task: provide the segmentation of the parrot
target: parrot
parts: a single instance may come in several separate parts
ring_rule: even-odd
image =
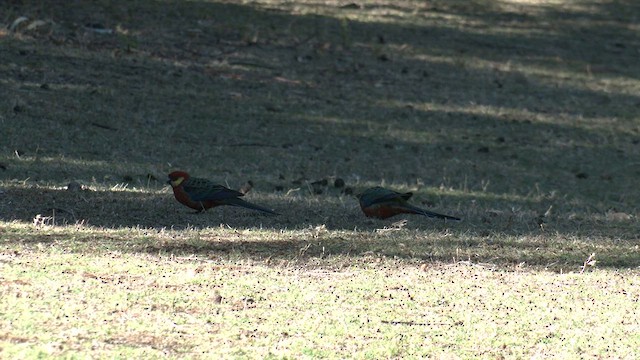
[[[401,193],[381,187],[372,187],[355,196],[358,198],[362,210],[367,217],[372,217],[381,219],[385,219],[403,213],[423,215],[428,217],[448,220],[461,221],[461,219],[456,217],[441,214],[433,212],[410,205],[407,201],[413,195],[411,192]]]
[[[218,185],[207,179],[192,177],[187,173],[183,171],[174,171],[169,174],[167,183],[171,185],[176,200],[182,204],[199,212],[201,212],[213,207],[224,205],[237,206],[259,211],[273,215],[280,215],[277,213],[264,207],[250,203],[241,199],[244,194],[240,192]]]

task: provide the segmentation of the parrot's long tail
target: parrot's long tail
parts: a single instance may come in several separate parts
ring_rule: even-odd
[[[410,205],[406,204],[405,206],[413,212],[413,213],[425,216],[432,218],[442,219],[447,220],[460,221],[463,219],[456,217],[442,214],[433,212],[420,208]]]
[[[228,202],[229,205],[242,207],[250,209],[259,211],[273,215],[279,215],[279,213],[261,206],[245,201],[241,199],[232,199],[234,200]]]

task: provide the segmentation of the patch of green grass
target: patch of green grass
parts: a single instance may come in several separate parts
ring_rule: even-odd
[[[629,356],[638,345],[637,275],[629,271],[601,270],[562,275],[546,272],[494,270],[490,267],[461,262],[448,265],[426,265],[371,255],[322,260],[314,259],[284,262],[280,265],[241,257],[225,259],[202,256],[164,256],[110,252],[68,253],[52,245],[45,250],[3,254],[3,327],[8,335],[2,340],[8,355],[33,355],[42,352],[49,356],[85,355],[104,356],[191,356],[205,353],[232,356],[330,356],[349,353],[356,357],[437,356],[447,352],[464,357],[489,356],[527,357],[561,349],[566,356]],[[337,264],[340,268],[327,268],[327,264]]]

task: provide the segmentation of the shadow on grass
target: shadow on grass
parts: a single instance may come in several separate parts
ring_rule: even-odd
[[[640,97],[603,86],[590,86],[586,65],[607,65],[604,78],[635,77],[627,63],[634,36],[625,24],[632,21],[614,10],[636,6],[624,1],[590,5],[592,9],[535,5],[530,13],[505,10],[489,1],[475,1],[464,4],[435,3],[422,9],[401,5],[374,5],[355,10],[336,8],[320,16],[322,5],[308,11],[317,15],[290,15],[283,9],[202,2],[169,2],[162,5],[145,1],[116,7],[105,3],[83,4],[70,11],[64,6],[47,7],[47,14],[62,23],[61,33],[68,41],[48,53],[39,52],[28,43],[12,44],[16,62],[28,65],[23,71],[4,71],[9,84],[31,90],[33,104],[10,116],[35,126],[11,128],[4,152],[75,160],[77,165],[62,170],[8,159],[8,177],[50,180],[68,176],[78,179],[106,178],[120,162],[137,168],[168,162],[189,169],[206,167],[206,173],[251,176],[251,172],[277,172],[284,175],[313,177],[356,173],[361,180],[412,183],[418,179],[436,185],[446,171],[456,187],[465,181],[474,186],[490,180],[496,192],[528,193],[535,184],[544,192],[595,193],[605,187],[627,189],[632,181],[609,167],[611,159],[631,164],[639,149],[630,146],[636,137],[616,119],[603,126],[600,117],[635,119]],[[354,21],[340,22],[340,16],[364,14],[382,7],[414,16],[416,24]],[[66,23],[87,18],[112,26],[122,24],[124,30],[114,37],[100,37]],[[573,21],[607,21],[604,28],[581,25],[577,33]],[[25,6],[25,14],[43,12],[43,8]],[[58,64],[67,74],[57,73],[46,64]],[[198,26],[189,32],[180,18]],[[180,15],[166,20],[167,8]],[[576,180],[575,175],[590,177],[589,183]],[[91,161],[104,162],[102,167],[86,166]],[[420,104],[435,105],[437,109],[419,109]],[[445,21],[442,14],[457,16]]]
[[[45,225],[27,235],[18,232],[4,231],[2,241],[6,253],[18,255],[33,248],[50,249],[55,253],[61,252],[99,255],[112,252],[150,255],[170,258],[179,261],[234,261],[256,263],[275,266],[302,266],[332,268],[342,268],[352,266],[377,266],[380,262],[397,261],[418,266],[456,263],[460,262],[489,269],[541,269],[563,272],[578,271],[590,254],[595,254],[598,268],[637,269],[640,265],[640,253],[637,249],[637,239],[630,241],[593,236],[589,238],[577,237],[569,239],[562,236],[547,234],[514,237],[496,233],[484,236],[454,229],[446,230],[408,230],[332,232],[320,229],[309,229],[305,231],[289,231],[269,234],[269,230],[262,230],[260,234],[245,230],[223,228],[202,230],[192,229],[184,232],[144,230],[136,232],[108,232],[94,231],[85,227],[79,230],[71,228],[53,230]]]
[[[1,38],[9,66],[0,66],[3,84],[0,95],[14,102],[1,116],[6,142],[0,144],[3,177],[62,184],[75,180],[119,183],[128,177],[144,177],[151,167],[159,177],[175,167],[236,181],[259,176],[265,198],[247,198],[282,212],[282,217],[255,217],[244,209],[225,209],[225,221],[234,229],[300,230],[325,225],[329,230],[362,230],[361,240],[321,239],[303,253],[309,255],[369,253],[443,261],[457,257],[455,250],[492,249],[478,259],[488,262],[502,248],[489,238],[541,236],[538,217],[553,205],[554,211],[544,231],[564,237],[626,242],[638,239],[630,224],[593,220],[611,210],[634,214],[639,199],[636,187],[638,149],[636,120],[640,98],[621,84],[638,78],[636,63],[638,40],[633,28],[635,2],[616,1],[579,7],[530,6],[528,11],[505,10],[491,1],[431,2],[423,9],[388,4],[389,14],[374,22],[342,20],[382,9],[377,5],[354,10],[326,7],[308,8],[313,15],[288,15],[290,9],[201,2],[141,2],[130,3],[86,2],[72,8],[61,4],[13,5],[8,14],[51,17],[56,24],[50,33]],[[219,210],[196,216],[173,201],[171,193],[115,191],[71,193],[27,186],[5,190],[1,218],[31,223],[38,214],[58,224],[82,222],[104,228],[213,229],[223,220]],[[342,176],[352,185],[385,183],[406,187],[437,186],[458,191],[439,196],[435,210],[463,215],[463,224],[444,224],[411,218],[410,225],[429,234],[448,231],[457,239],[440,254],[435,250],[449,239],[419,251],[419,242],[387,247],[388,239],[371,233],[392,222],[371,222],[361,217],[355,200],[332,193],[316,196],[270,196],[275,185],[289,190],[294,179],[308,181],[327,176]],[[155,245],[148,251],[197,253],[241,251],[249,255],[274,253],[286,258],[300,256],[300,240],[266,241],[231,241],[201,245]],[[112,36],[101,36],[76,25],[96,22],[119,31]],[[542,265],[553,262],[551,255],[537,260],[534,250],[523,258]],[[500,261],[517,264],[529,245]],[[312,243],[315,235],[304,235],[302,241]],[[39,156],[51,161],[31,161]],[[502,245],[512,249],[521,243]]]
[[[358,263],[374,263],[384,258],[423,263],[448,263],[461,261],[488,267],[533,267],[561,271],[575,270],[592,253],[597,253],[599,267],[634,268],[640,266],[640,252],[637,248],[638,236],[632,221],[578,220],[546,219],[541,227],[531,212],[484,212],[467,208],[464,223],[434,221],[416,216],[399,217],[385,221],[365,219],[354,202],[348,205],[322,199],[274,199],[260,203],[280,210],[283,214],[277,217],[257,215],[244,209],[218,208],[203,214],[194,214],[174,201],[171,194],[148,193],[124,191],[89,191],[73,192],[42,189],[12,189],[3,194],[7,204],[15,204],[10,215],[3,214],[1,220],[33,223],[28,232],[12,229],[10,225],[3,230],[3,245],[7,250],[51,246],[59,251],[84,253],[114,251],[178,257],[195,260],[218,259],[249,259],[275,265],[296,263],[326,266],[341,266]],[[309,201],[321,202],[326,206],[315,211],[309,209]],[[393,224],[402,219],[408,219],[407,224]],[[27,208],[28,199],[38,199]],[[226,224],[221,224],[223,211]]]

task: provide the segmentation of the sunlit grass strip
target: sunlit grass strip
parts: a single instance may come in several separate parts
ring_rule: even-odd
[[[457,265],[420,267],[414,264],[372,258],[368,266],[344,264],[343,269],[315,270],[299,265],[281,267],[234,260],[185,259],[144,255],[103,254],[59,254],[55,257],[37,252],[27,252],[4,263],[1,312],[0,327],[9,334],[1,340],[8,354],[63,356],[70,354],[172,356],[215,354],[226,356],[284,356],[305,355],[333,357],[351,356],[360,357],[431,356],[447,353],[468,356],[504,355],[525,356],[561,351],[565,356],[586,355],[628,356],[640,345],[637,300],[639,282],[633,272],[603,271],[564,275],[541,272],[499,271],[462,262]]]

